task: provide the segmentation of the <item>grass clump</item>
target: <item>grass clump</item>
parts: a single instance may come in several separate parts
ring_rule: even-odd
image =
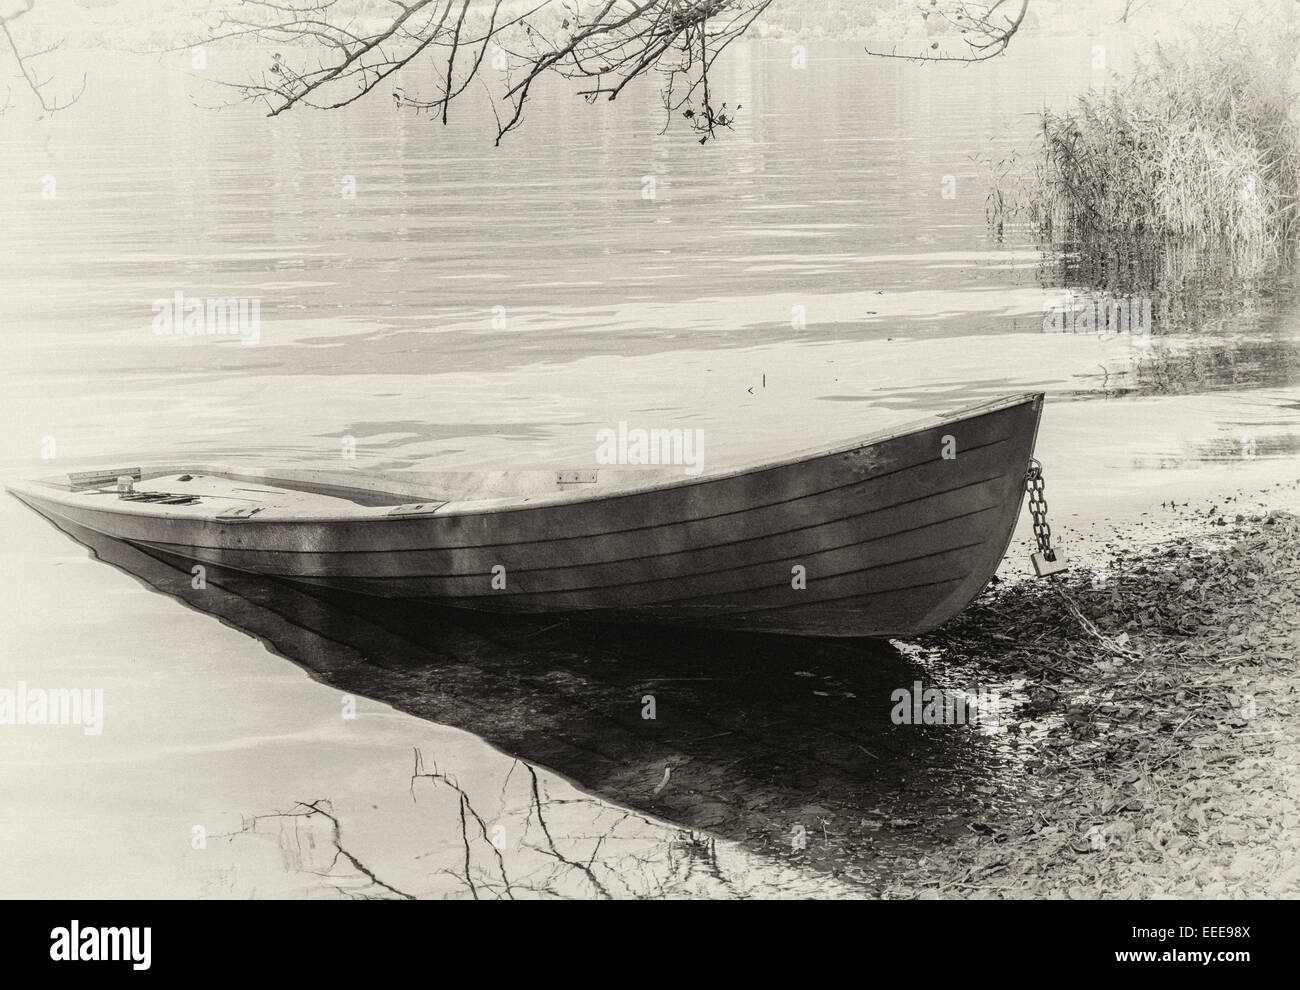
[[[1157,48],[1113,88],[1086,93],[1072,110],[1040,114],[1037,145],[1026,169],[1019,160],[1005,163],[999,187],[990,198],[990,219],[997,224],[1022,214],[1044,234],[1079,239],[1134,235],[1276,249],[1297,233],[1297,205],[1300,201],[1300,97],[1296,84],[1297,50],[1294,33],[1275,24],[1269,29],[1221,31],[1208,38]]]

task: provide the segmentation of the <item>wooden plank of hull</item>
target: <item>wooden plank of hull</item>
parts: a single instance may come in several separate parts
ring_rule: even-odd
[[[590,545],[599,539],[561,539],[531,546],[527,556],[508,546],[462,551],[415,551],[399,554],[269,554],[259,551],[188,548],[194,559],[232,568],[288,578],[355,576],[355,589],[380,594],[388,584],[406,594],[476,597],[488,589],[492,565],[504,565],[516,591],[567,590],[662,580],[678,580],[693,574],[716,574],[722,579],[731,570],[871,543],[1001,505],[1005,494],[1005,476],[960,483],[946,491],[881,508],[864,508],[871,503],[864,500],[827,507],[827,513],[850,512],[845,517],[826,520],[788,519],[767,533],[757,512],[723,520],[683,524],[652,542],[664,552],[638,552],[635,544],[592,553]],[[186,547],[150,541],[137,541],[168,552],[179,553]],[[547,560],[564,562],[550,567],[537,566]],[[632,556],[613,557],[619,550]],[[780,529],[796,521],[803,525]]]
[[[725,628],[827,635],[872,635],[913,632],[938,625],[965,606],[988,580],[1005,550],[1020,506],[1024,471],[1033,448],[1042,396],[1031,397],[855,447],[754,470],[635,492],[482,509],[454,502],[432,515],[394,516],[377,509],[367,518],[222,521],[196,514],[157,516],[99,508],[95,502],[22,498],[37,509],[112,536],[205,563],[374,595],[423,599],[483,610],[578,613],[584,618],[629,618]],[[506,567],[506,591],[490,591],[491,568]],[[794,565],[806,567],[807,588],[799,591],[790,585]],[[954,438],[958,456],[941,458],[943,439]]]
[[[198,546],[190,542],[165,546],[161,540],[135,538],[174,552],[184,546],[210,554],[208,561],[239,569],[286,576],[327,576],[344,573],[384,578],[411,576],[430,578],[464,575],[477,580],[499,563],[516,575],[560,573],[569,568],[615,565],[621,568],[675,554],[693,554],[699,568],[719,568],[739,559],[769,560],[782,555],[755,556],[762,551],[747,544],[788,535],[797,539],[822,536],[834,539],[834,533],[806,533],[813,528],[848,524],[856,537],[869,538],[926,522],[947,519],[971,508],[1002,501],[1005,496],[1005,440],[970,452],[960,461],[934,461],[786,503],[755,506],[745,510],[594,536],[569,536],[562,533],[521,543],[500,542],[487,546],[420,548],[435,520],[410,520],[410,545],[398,550],[271,551],[260,547]],[[828,546],[843,545],[851,541],[842,538]]]
[[[794,565],[803,565],[810,579],[817,582],[867,566],[882,567],[926,553],[983,542],[982,532],[972,532],[972,525],[997,507],[989,507],[964,518],[950,519],[906,531],[819,549],[809,544],[785,548],[773,544],[777,538],[758,540],[764,550],[758,563],[725,564],[717,567],[692,567],[690,552],[593,567],[567,567],[550,572],[534,570],[523,579],[507,568],[507,592],[490,590],[491,575],[487,571],[473,575],[445,577],[405,576],[390,578],[353,577],[337,572],[328,576],[275,575],[333,585],[348,590],[387,597],[454,598],[467,606],[492,608],[498,598],[508,607],[533,611],[554,608],[629,607],[735,593],[770,587],[789,589]]]

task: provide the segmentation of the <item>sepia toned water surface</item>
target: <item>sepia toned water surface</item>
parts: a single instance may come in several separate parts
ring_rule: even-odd
[[[0,464],[6,479],[101,464],[192,460],[373,470],[590,467],[598,430],[618,425],[704,430],[706,472],[843,440],[987,398],[1031,390],[1049,393],[1039,445],[1058,534],[1143,513],[1162,500],[1256,488],[1300,475],[1300,298],[1285,258],[1235,270],[1214,257],[1146,258],[1121,277],[1094,258],[984,223],[987,166],[1032,132],[1030,113],[1102,82],[1082,48],[1026,48],[987,66],[917,66],[868,59],[853,45],[822,44],[795,70],[787,45],[756,42],[735,47],[724,65],[729,100],[743,105],[735,130],[702,147],[664,122],[652,91],[589,108],[552,81],[500,149],[466,106],[448,129],[375,98],[334,114],[294,112],[270,121],[209,83],[243,76],[254,56],[213,56],[202,74],[177,57],[92,57],[85,97],[52,120],[0,116],[0,370],[4,380]],[[106,725],[98,737],[58,726],[0,730],[0,892],[8,896],[739,896],[880,888],[882,855],[910,855],[979,821],[985,801],[1026,788],[1022,763],[1004,733],[892,726],[887,697],[920,677],[968,687],[961,674],[893,645],[498,623],[214,573],[199,593],[182,564],[74,532],[95,554],[6,498],[0,684],[103,687]],[[1151,336],[1043,333],[1044,309],[1066,293],[1153,301]],[[257,300],[258,340],[154,333],[154,302],[183,297]],[[1012,712],[1023,685],[998,683]],[[646,694],[657,698],[657,719],[641,718]]]

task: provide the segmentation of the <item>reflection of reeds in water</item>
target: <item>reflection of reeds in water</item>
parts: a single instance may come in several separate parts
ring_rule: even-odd
[[[1300,372],[1300,361],[1294,347],[1271,346],[1260,342],[1242,342],[1233,346],[1199,346],[1192,344],[1181,350],[1156,344],[1149,352],[1134,355],[1128,374],[1120,373],[1129,390],[1141,393],[1173,394],[1204,391],[1235,386],[1280,385],[1294,380]]]
[[[1075,240],[1044,246],[1037,274],[1043,287],[1069,286],[1074,296],[1083,300],[1151,300],[1153,334],[1127,337],[1130,346],[1099,361],[1094,389],[1104,395],[1193,393],[1217,389],[1265,386],[1281,388],[1300,380],[1300,348],[1293,330],[1295,315],[1292,247],[1278,253],[1192,244],[1167,238],[1131,237],[1104,242],[1072,232]]]
[[[1277,252],[1245,244],[1230,247],[1146,234],[1101,238],[1077,225],[1057,229],[1062,238],[1045,251],[1039,273],[1045,284],[1085,286],[1092,290],[1118,296],[1149,297],[1159,302],[1160,325],[1177,329],[1192,329],[1194,324],[1180,315],[1180,310],[1196,309],[1204,301],[1242,302],[1245,295],[1256,296],[1272,292],[1295,254],[1287,246]]]

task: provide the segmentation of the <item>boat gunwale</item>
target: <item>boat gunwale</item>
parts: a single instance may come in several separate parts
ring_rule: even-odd
[[[148,510],[154,503],[122,503],[119,499],[94,511],[150,519],[188,521],[199,524],[279,525],[417,521],[436,518],[489,515],[557,506],[588,505],[660,492],[681,490],[791,466],[881,444],[910,435],[1024,405],[1033,405],[1040,414],[1046,393],[1039,391],[1001,397],[903,424],[839,444],[792,453],[778,459],[737,467],[712,475],[672,479],[648,485],[598,493],[576,490],[548,493],[537,496],[520,495],[482,499],[449,500],[426,512],[393,513],[394,508],[438,500],[429,494],[389,506],[359,507],[357,512],[301,515],[255,514],[245,518],[222,518],[209,514],[156,513]],[[277,482],[290,491],[295,479],[224,464],[141,465],[141,481],[177,473],[207,474],[231,480],[247,480],[269,485]],[[85,505],[65,496],[78,495],[65,474],[7,484],[6,491],[64,505]],[[296,480],[345,491],[380,493],[387,491],[379,482],[387,480],[399,485],[413,486],[413,482],[379,474],[375,485],[355,484],[350,476],[309,468],[288,469],[297,473],[318,475],[319,481]],[[1032,431],[1036,442],[1038,415]],[[466,475],[493,473],[466,471]]]

